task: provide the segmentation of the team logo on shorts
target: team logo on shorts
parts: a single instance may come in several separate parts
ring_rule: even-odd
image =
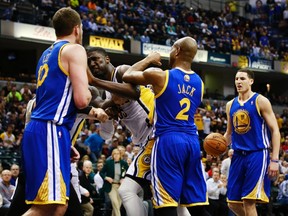
[[[142,159],[142,163],[146,165],[150,165],[151,161],[151,155],[147,154],[146,154],[144,155],[143,155]]]
[[[250,120],[251,122],[248,111],[244,110],[238,110],[237,112],[233,114],[233,123],[236,133],[240,134],[244,134],[248,132],[251,129],[250,124]]]

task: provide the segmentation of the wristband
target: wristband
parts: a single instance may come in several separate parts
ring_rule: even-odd
[[[89,115],[90,112],[92,108],[92,106],[87,106],[86,108],[78,110],[78,113],[83,113]]]
[[[279,161],[280,160],[275,160],[271,159],[271,163],[272,162],[278,163]]]

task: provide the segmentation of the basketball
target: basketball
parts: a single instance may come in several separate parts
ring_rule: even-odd
[[[222,134],[218,133],[210,133],[204,140],[203,144],[204,150],[205,150],[207,154],[214,156],[218,156],[222,154],[226,151],[227,147],[227,143],[226,140]]]

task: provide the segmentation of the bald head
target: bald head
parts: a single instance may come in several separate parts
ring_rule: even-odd
[[[191,37],[185,37],[176,41],[175,44],[176,44],[180,47],[182,55],[188,58],[191,58],[191,62],[196,54],[197,50],[197,42]]]
[[[173,67],[183,67],[188,70],[190,70],[192,62],[197,52],[197,42],[191,37],[183,37],[185,38],[178,39],[174,44],[171,51],[170,56],[170,66]]]

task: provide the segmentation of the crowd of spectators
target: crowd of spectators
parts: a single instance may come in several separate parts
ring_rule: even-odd
[[[212,10],[206,10],[204,8],[190,8],[180,1],[166,0],[151,0],[143,1],[125,0],[121,1],[113,0],[106,1],[96,0],[46,0],[38,1],[30,0],[31,8],[38,15],[34,23],[46,26],[51,26],[51,19],[55,11],[62,7],[69,6],[78,11],[81,16],[85,34],[102,35],[108,37],[118,38],[126,40],[136,40],[147,43],[152,43],[166,45],[171,45],[177,39],[187,35],[194,37],[197,41],[200,49],[208,50],[214,52],[242,55],[273,60],[288,60],[288,53],[286,44],[288,40],[287,28],[288,24],[288,9],[286,1],[278,0],[267,0],[265,5],[261,0],[257,0],[255,5],[246,4],[244,17],[238,15],[239,6],[236,1],[227,1],[224,9],[220,12],[216,12]],[[25,21],[20,19],[21,15],[17,10],[16,4],[25,4],[25,0],[14,4],[1,14],[1,18],[14,21]],[[30,17],[26,21],[31,21]]]
[[[110,139],[104,140],[101,136],[101,124],[94,120],[87,120],[75,143],[75,147],[79,152],[81,157],[78,164],[78,168],[80,179],[80,186],[84,180],[87,189],[82,198],[87,203],[82,203],[85,209],[90,205],[90,211],[96,215],[101,211],[110,213],[112,208],[108,198],[102,190],[103,184],[103,174],[101,172],[107,160],[115,159],[112,155],[116,148],[120,155],[120,159],[129,165],[137,154],[140,149],[131,142],[131,133],[121,123],[121,121],[114,121],[115,130],[113,135]],[[16,85],[9,81],[2,87],[0,97],[0,112],[1,116],[0,133],[0,156],[2,176],[0,183],[0,200],[5,197],[0,213],[8,209],[10,202],[10,198],[5,194],[1,194],[1,186],[8,188],[10,192],[14,190],[15,180],[21,168],[20,151],[22,136],[25,123],[25,113],[27,102],[32,98],[35,91],[35,85],[31,84],[26,84]],[[258,206],[258,210],[268,209],[272,216],[273,209],[279,211],[285,212],[285,206],[288,202],[288,194],[285,192],[288,186],[288,109],[284,108],[282,113],[275,113],[281,134],[280,168],[279,170],[280,174],[278,178],[273,180],[271,186],[272,192],[271,205]],[[207,180],[207,184],[211,187],[208,191],[209,198],[213,200],[213,208],[209,208],[212,215],[216,214],[213,210],[218,209],[222,212],[228,212],[226,200],[226,179],[228,175],[227,160],[231,159],[233,152],[229,151],[225,154],[218,157],[207,156],[202,147],[203,156],[202,160],[205,167]],[[226,130],[227,124],[225,109],[225,102],[216,100],[204,99],[203,103],[195,115],[195,122],[199,132],[201,144],[205,137],[212,132],[218,132],[224,134]],[[219,190],[214,188],[215,185],[219,185]],[[8,152],[11,157],[6,157]],[[90,182],[87,187],[87,181]]]

